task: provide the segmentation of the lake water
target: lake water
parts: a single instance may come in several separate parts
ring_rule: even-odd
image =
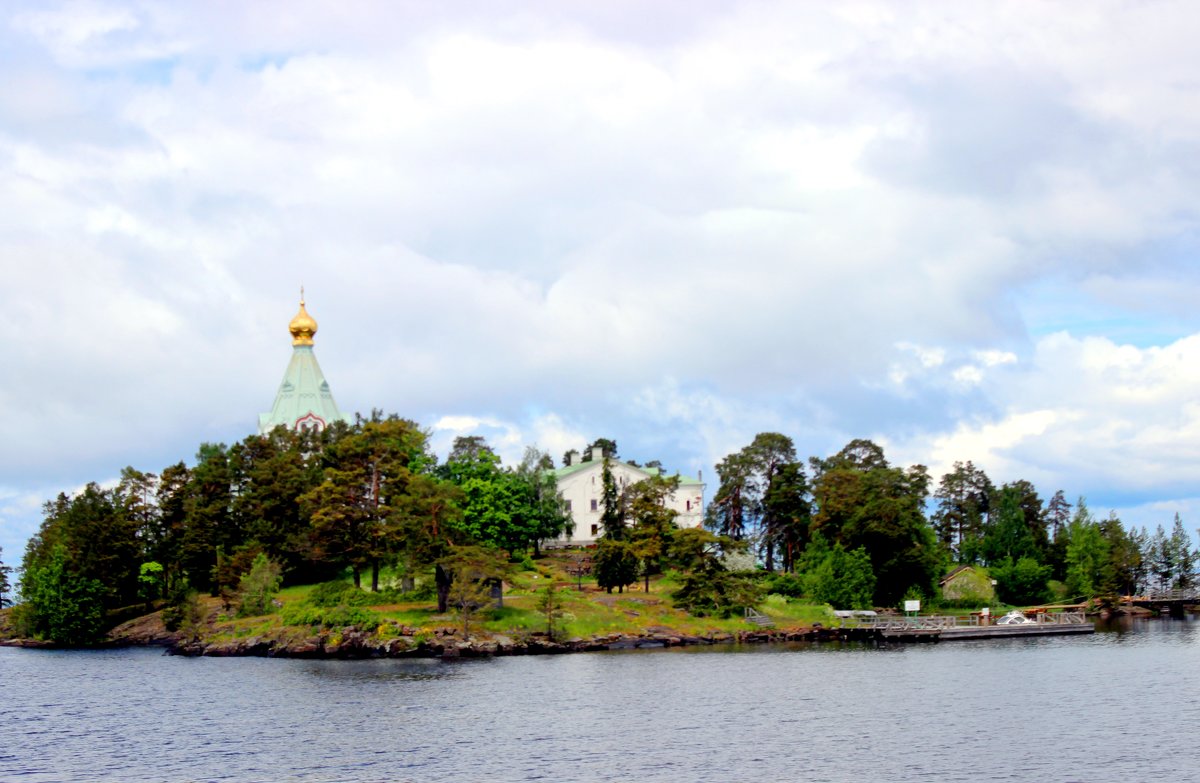
[[[972,641],[878,648],[855,645],[765,646],[601,653],[463,661],[323,661],[180,658],[145,649],[74,652],[0,648],[0,781],[422,781],[473,780],[768,781],[1192,781],[1200,779],[1200,623],[1156,618],[1105,629],[1092,636]]]

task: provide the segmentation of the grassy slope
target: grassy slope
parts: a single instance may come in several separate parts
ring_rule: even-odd
[[[584,577],[582,591],[577,589],[577,580],[565,571],[568,561],[562,553],[553,553],[535,562],[537,570],[517,572],[506,588],[502,609],[483,612],[471,625],[471,634],[486,633],[518,636],[547,630],[545,618],[537,609],[538,594],[551,583],[561,590],[564,613],[558,629],[562,638],[589,637],[610,634],[671,633],[703,635],[751,630],[756,627],[740,618],[695,617],[674,607],[668,595],[678,587],[670,577],[652,578],[648,594],[640,582],[622,593],[608,593],[596,587],[594,579]],[[432,600],[369,606],[382,620],[380,633],[393,633],[392,623],[422,632],[460,624],[456,613],[438,614]],[[213,640],[267,635],[303,636],[312,633],[308,626],[285,628],[279,613],[254,618],[230,619],[218,613]],[[773,595],[759,609],[772,618],[780,629],[811,627],[814,623],[833,624],[833,618],[827,607],[792,603]],[[303,601],[312,586],[294,586],[283,590],[278,599],[284,603]]]

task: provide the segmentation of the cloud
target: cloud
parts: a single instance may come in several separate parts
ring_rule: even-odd
[[[949,431],[922,433],[909,442],[898,441],[894,447],[909,460],[928,460],[935,477],[949,470],[953,462],[971,460],[985,469],[997,482],[1030,479],[1047,494],[1061,488],[1069,494],[1096,494],[1105,505],[1128,506],[1147,496],[1174,497],[1194,487],[1193,468],[1200,456],[1200,406],[1194,392],[1200,373],[1195,364],[1200,357],[1200,333],[1161,347],[1143,348],[1117,344],[1103,338],[1076,338],[1061,332],[1039,340],[1026,367],[1007,362],[986,381],[986,393],[1004,409],[1002,414],[958,421]]]
[[[1010,7],[991,4],[696,4],[681,6],[448,5],[434,9],[367,2],[336,16],[321,2],[291,2],[285,20],[272,5],[93,3],[19,5],[0,25],[8,78],[0,88],[0,313],[5,476],[17,492],[77,484],[130,463],[152,470],[192,455],[199,440],[240,440],[269,405],[290,350],[285,330],[300,283],[321,326],[316,349],[338,401],[348,410],[386,409],[434,425],[439,450],[470,429],[487,433],[509,462],[531,441],[558,455],[601,436],[615,438],[629,456],[704,470],[764,429],[792,433],[803,453],[828,454],[855,436],[879,437],[910,461],[972,459],[999,473],[1106,491],[1114,498],[1195,497],[1189,359],[1200,322],[1195,310],[1200,111],[1191,97],[1200,74],[1190,37],[1197,13],[1187,4]]]

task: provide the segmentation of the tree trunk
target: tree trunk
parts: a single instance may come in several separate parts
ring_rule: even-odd
[[[361,589],[361,576],[359,568],[355,565],[352,570],[353,570],[353,581],[356,588]]]
[[[410,576],[404,576],[401,581],[401,589],[402,593],[407,593],[412,592],[415,586],[414,579]]]
[[[435,579],[437,595],[437,605],[439,613],[445,613],[448,609],[448,600],[451,580],[450,576],[440,564],[435,567]]]
[[[650,590],[649,585],[649,573],[647,572],[644,576],[644,592],[649,594]]]
[[[371,564],[371,590],[374,594],[379,592],[379,585],[380,565],[378,560],[373,560]]]

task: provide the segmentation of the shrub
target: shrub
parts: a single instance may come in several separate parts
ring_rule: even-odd
[[[1044,602],[1048,595],[1047,583],[1051,570],[1051,566],[1042,566],[1031,558],[1023,557],[1014,563],[1010,557],[991,567],[992,576],[997,580],[997,594],[1001,600],[1013,604],[1035,604]]]
[[[264,553],[259,553],[255,558],[250,570],[239,580],[238,593],[239,597],[238,616],[243,617],[262,615],[272,611],[273,607],[272,603],[274,596],[279,590],[281,582],[281,567],[270,559]]]
[[[790,598],[801,598],[804,594],[804,581],[800,575],[780,572],[768,574],[762,581],[763,586],[767,593],[780,595]]]
[[[188,586],[186,580],[181,580],[180,584],[169,595],[167,604],[162,610],[161,616],[166,630],[172,632],[178,631],[189,616],[195,612],[195,608],[199,603],[198,594]]]
[[[755,606],[763,600],[763,590],[758,581],[746,575],[731,573],[718,565],[713,568],[703,569],[686,574],[679,589],[671,595],[676,605],[697,616],[710,616],[729,617],[741,612],[744,608]]]
[[[355,606],[361,606],[369,604],[372,600],[372,596],[351,583],[339,580],[317,584],[310,592],[304,602],[315,607],[335,607],[340,605]]]
[[[362,628],[377,627],[381,621],[380,616],[374,611],[360,607],[343,605],[332,607],[320,607],[299,603],[291,603],[284,607],[281,614],[285,625],[300,625],[329,628],[339,628],[351,626]]]

